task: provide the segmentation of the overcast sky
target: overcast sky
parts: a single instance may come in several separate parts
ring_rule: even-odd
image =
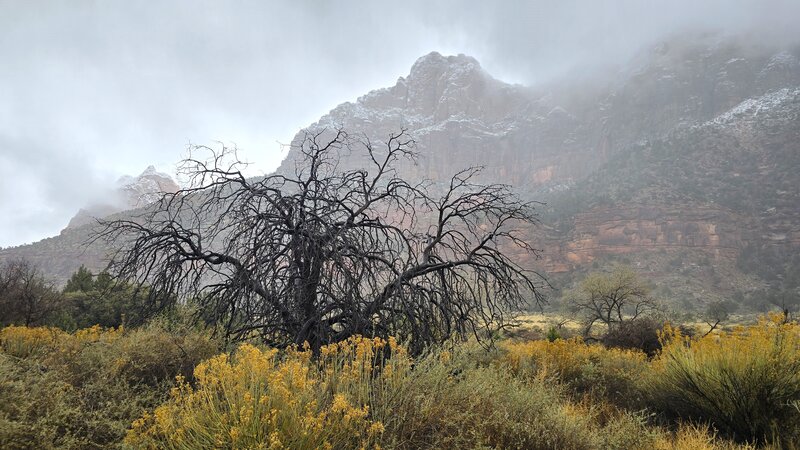
[[[57,234],[79,208],[101,195],[122,174],[136,175],[151,164],[171,173],[188,143],[235,142],[258,171],[266,173],[276,168],[284,154],[278,142],[289,142],[295,133],[343,101],[350,101],[372,89],[392,85],[418,57],[435,49],[444,54],[464,53],[476,57],[491,74],[506,81],[533,84],[557,77],[575,67],[622,62],[641,48],[666,35],[695,28],[782,36],[796,32],[800,0],[540,1],[307,1],[72,1],[0,0],[0,246],[18,245]]]

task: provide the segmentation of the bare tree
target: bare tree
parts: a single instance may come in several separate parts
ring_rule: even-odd
[[[0,326],[13,324],[30,326],[43,324],[51,315],[64,305],[62,297],[50,281],[46,280],[38,268],[25,260],[14,260],[4,263],[0,269]]]
[[[631,268],[619,266],[611,273],[591,273],[583,280],[577,288],[565,293],[568,308],[574,313],[582,316],[584,327],[584,335],[588,335],[596,322],[606,325],[609,329],[626,320],[634,320],[647,313],[655,311],[657,306],[653,298],[649,296],[649,288],[637,275]]]
[[[189,187],[165,197],[140,218],[107,222],[99,236],[115,242],[120,248],[110,267],[120,277],[150,284],[153,298],[170,299],[188,295],[197,299],[202,314],[221,327],[228,338],[241,339],[257,336],[274,347],[308,342],[313,349],[356,334],[409,339],[416,350],[454,336],[484,338],[508,324],[509,313],[523,307],[531,297],[540,303],[541,276],[524,269],[508,256],[510,251],[538,254],[522,237],[534,220],[533,204],[521,201],[504,185],[475,183],[476,167],[458,172],[446,184],[411,183],[397,174],[397,164],[414,161],[413,141],[402,131],[378,146],[365,138],[351,138],[342,129],[307,135],[298,149],[294,173],[279,173],[257,179],[246,179],[234,149],[191,148],[212,155],[208,160],[191,156],[181,166],[190,177]],[[364,160],[364,169],[340,170],[341,154]]]

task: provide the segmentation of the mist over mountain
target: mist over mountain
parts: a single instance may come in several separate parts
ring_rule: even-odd
[[[176,193],[180,188],[170,175],[162,172],[158,172],[154,166],[150,165],[139,175],[135,177],[127,175],[120,178],[113,189],[105,193],[100,201],[87,205],[76,213],[69,222],[66,229],[73,229],[84,225],[96,223],[98,220],[116,213],[133,209],[146,207],[159,199],[164,193]]]
[[[688,36],[704,31],[778,47],[798,40],[796,17],[800,16],[800,3],[792,0],[744,0],[575,2],[512,1],[503,3],[467,1],[348,2],[329,6],[310,1],[249,3],[245,6],[206,1],[167,0],[154,5],[143,2],[79,2],[75,4],[45,0],[38,2],[6,2],[0,5],[0,49],[5,68],[0,73],[0,126],[0,246],[17,245],[59,233],[77,209],[95,201],[95,191],[105,191],[123,173],[135,173],[150,164],[167,168],[181,158],[187,142],[237,144],[241,155],[253,163],[252,175],[274,172],[285,156],[281,143],[289,143],[297,131],[340,103],[379,87],[390,86],[421,56],[435,49],[443,54],[465,53],[475,58],[495,78],[544,90],[569,85],[572,92],[558,92],[559,103],[566,103],[567,94],[580,97],[618,77],[622,82],[631,67],[647,59],[648,50],[671,35]]]
[[[800,46],[761,42],[711,33],[677,36],[649,46],[614,73],[589,83],[576,76],[528,87],[495,79],[473,56],[432,53],[421,56],[394,85],[366,93],[355,101],[341,104],[299,133],[278,171],[293,170],[297,145],[307,133],[341,128],[378,142],[403,129],[415,140],[419,161],[399,166],[401,177],[445,182],[456,169],[483,165],[482,181],[512,184],[527,199],[546,202],[540,209],[541,225],[528,233],[533,245],[544,250],[542,260],[522,262],[552,275],[567,274],[615,261],[628,262],[647,274],[667,291],[664,295],[689,301],[694,298],[722,298],[755,290],[786,268],[800,244],[800,180],[797,173],[800,161]],[[46,272],[64,281],[82,263],[95,270],[102,268],[108,249],[84,244],[91,228],[77,219],[58,236],[33,244],[0,251],[0,258],[25,257],[42,266]],[[364,161],[344,155],[341,169],[364,167]]]

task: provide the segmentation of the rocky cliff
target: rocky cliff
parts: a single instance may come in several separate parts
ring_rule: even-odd
[[[663,43],[644,52],[609,81],[595,81],[588,87],[569,81],[532,88],[506,84],[489,76],[474,59],[463,55],[446,57],[434,52],[423,57],[392,87],[374,91],[353,102],[340,105],[305,131],[341,128],[379,140],[402,128],[415,138],[420,156],[419,164],[403,168],[404,176],[441,180],[458,168],[484,165],[484,180],[512,184],[530,199],[547,201],[540,230],[531,230],[531,240],[544,250],[544,261],[532,262],[552,273],[575,271],[612,259],[624,259],[659,277],[700,263],[737,281],[725,286],[709,284],[707,272],[698,273],[686,286],[718,296],[730,295],[733,289],[754,289],[761,280],[740,270],[742,252],[774,245],[796,250],[800,215],[799,176],[795,173],[800,166],[800,107],[797,94],[800,87],[800,49],[769,47],[713,36],[694,36]],[[345,159],[343,167],[362,167],[363,161]],[[281,170],[286,170],[294,163],[291,151]],[[295,138],[295,145],[305,136],[303,131]],[[677,257],[685,259],[678,268]]]

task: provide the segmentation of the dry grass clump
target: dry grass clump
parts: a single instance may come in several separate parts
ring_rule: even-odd
[[[681,423],[673,434],[665,432],[661,434],[654,444],[653,450],[754,450],[758,447],[748,444],[738,444],[731,441],[720,438],[714,430],[708,425],[699,425],[687,423]]]

